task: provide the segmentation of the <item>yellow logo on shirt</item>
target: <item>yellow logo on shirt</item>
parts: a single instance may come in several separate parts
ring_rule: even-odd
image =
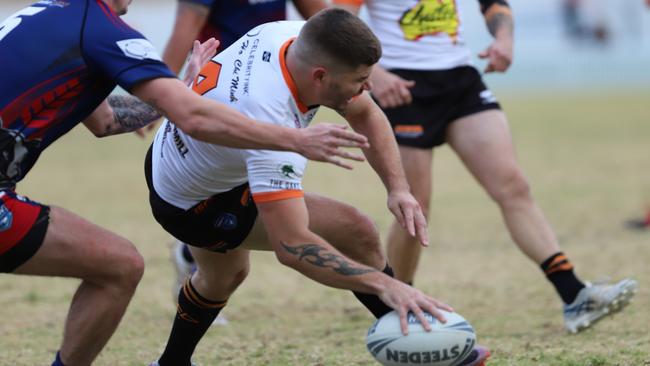
[[[399,21],[400,26],[407,40],[417,40],[423,36],[444,33],[448,34],[455,43],[458,32],[459,22],[457,8],[455,0],[420,0],[414,7],[406,11],[402,16]]]

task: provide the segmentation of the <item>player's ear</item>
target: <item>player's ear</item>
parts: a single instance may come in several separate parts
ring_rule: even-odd
[[[327,75],[327,70],[323,67],[315,67],[312,71],[312,80],[316,83],[321,84],[319,83],[323,83],[323,81]]]

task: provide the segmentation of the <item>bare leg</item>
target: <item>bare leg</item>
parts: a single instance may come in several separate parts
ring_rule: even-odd
[[[381,249],[380,237],[375,225],[368,217],[352,206],[326,197],[311,193],[306,193],[305,200],[309,214],[309,226],[310,230],[322,237],[348,257],[360,263],[382,270],[386,267],[386,258]]]
[[[424,215],[428,218],[432,187],[432,172],[433,150],[399,146],[400,153],[407,179],[411,188],[411,192],[422,208]],[[415,237],[411,236],[394,220],[389,231],[387,239],[387,249],[389,261],[395,272],[395,277],[403,282],[412,283],[416,272],[421,252],[421,246]]]
[[[60,350],[62,360],[69,366],[90,365],[110,338],[119,323],[144,271],[143,259],[132,244],[127,240],[61,208],[51,207],[51,221],[43,244],[35,256],[18,268],[14,273],[44,276],[56,276],[80,278],[82,282],[73,297],[66,321],[62,345]]]
[[[493,110],[479,113],[462,118],[452,123],[448,131],[448,140],[451,146],[457,153],[468,169],[487,192],[499,205],[506,225],[514,242],[535,264],[540,264],[552,255],[560,251],[556,236],[546,218],[532,198],[527,180],[517,163],[511,137],[504,112]]]
[[[211,300],[218,301],[227,300],[241,283],[246,279],[250,267],[249,256],[249,251],[245,249],[238,249],[230,251],[224,254],[212,252],[200,248],[189,246],[190,249],[197,265],[197,269],[193,275],[191,280],[193,285],[201,295]]]

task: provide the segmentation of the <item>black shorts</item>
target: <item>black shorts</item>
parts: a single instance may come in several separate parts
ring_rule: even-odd
[[[186,210],[175,206],[163,200],[155,191],[152,181],[152,151],[150,147],[145,160],[145,175],[149,192],[149,200],[154,218],[169,233],[177,239],[187,244],[216,252],[224,253],[239,246],[247,237],[255,224],[257,213],[257,209],[252,199],[248,183],[235,187],[229,191],[217,194],[205,200]]]
[[[35,255],[42,245],[49,225],[49,207],[33,201],[17,194],[12,190],[1,190],[0,195],[0,272],[10,273]]]
[[[414,80],[416,84],[411,90],[413,98],[412,104],[393,108],[383,109],[393,128],[398,144],[408,146],[422,148],[431,148],[446,143],[446,132],[450,123],[460,118],[480,112],[493,109],[500,109],[500,106],[491,92],[484,84],[480,74],[473,66],[463,66],[454,69],[429,71],[394,69],[390,71],[407,80]]]

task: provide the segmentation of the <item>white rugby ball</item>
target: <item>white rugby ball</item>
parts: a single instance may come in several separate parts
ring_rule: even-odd
[[[442,311],[447,321],[443,324],[430,314],[424,313],[431,326],[432,330],[428,332],[424,329],[415,315],[411,313],[408,314],[408,326],[409,334],[404,336],[401,331],[398,312],[392,311],[378,319],[369,329],[366,340],[366,344],[369,351],[378,362],[385,366],[425,365],[430,366],[452,366],[457,365],[468,356],[473,349],[476,342],[476,337],[473,327],[458,313]]]

